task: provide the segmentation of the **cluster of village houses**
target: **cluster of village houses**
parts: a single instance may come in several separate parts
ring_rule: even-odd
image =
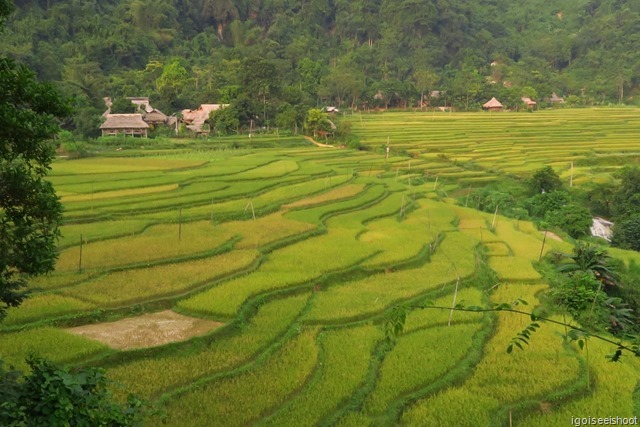
[[[134,97],[128,98],[137,108],[138,113],[124,114],[112,114],[111,109],[112,103],[110,98],[104,98],[107,109],[102,116],[105,120],[100,127],[103,136],[116,135],[148,137],[149,128],[162,125],[178,128],[180,123],[184,124],[187,129],[193,132],[197,135],[210,133],[208,126],[204,126],[209,117],[210,113],[226,106],[226,104],[203,104],[195,110],[188,109],[182,110],[179,117],[175,115],[168,116],[159,110],[151,106],[148,97]]]
[[[100,127],[103,136],[116,135],[147,137],[149,129],[153,126],[165,125],[175,127],[176,131],[181,123],[196,135],[207,135],[211,129],[204,124],[209,117],[210,113],[226,106],[228,104],[202,104],[196,109],[186,109],[181,111],[179,116],[174,115],[168,116],[159,110],[152,107],[148,97],[134,97],[128,98],[137,108],[138,113],[126,114],[111,114],[112,101],[108,97],[104,98],[107,109],[102,115],[105,120]],[[503,105],[494,97],[483,105],[483,109],[490,111],[503,111]],[[537,103],[528,97],[522,97],[522,102],[529,108],[534,109]],[[553,93],[549,101],[553,103],[563,103],[564,99]],[[326,112],[337,112],[336,107],[325,107]],[[432,93],[432,97],[438,97],[441,93],[437,91]]]
[[[483,109],[490,111],[500,111],[503,109],[503,105],[494,97],[483,105]],[[537,103],[528,97],[522,97],[521,100],[527,107],[532,109],[536,107]],[[560,97],[554,92],[549,99],[549,103],[564,103],[564,98]]]

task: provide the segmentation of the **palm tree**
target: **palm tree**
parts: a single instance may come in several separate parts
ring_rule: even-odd
[[[604,286],[618,286],[618,277],[611,264],[611,258],[605,249],[596,245],[581,241],[574,241],[573,254],[559,254],[559,258],[565,261],[560,264],[557,269],[560,272],[572,276],[580,272],[591,272]]]

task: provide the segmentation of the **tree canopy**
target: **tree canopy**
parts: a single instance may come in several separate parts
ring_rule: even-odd
[[[39,77],[59,82],[66,94],[77,97],[79,106],[73,124],[75,131],[86,134],[96,127],[94,118],[104,111],[102,97],[150,96],[153,105],[168,113],[187,107],[194,108],[203,103],[230,103],[240,96],[249,97],[259,125],[274,125],[277,113],[288,106],[305,110],[324,105],[403,108],[428,103],[432,106],[452,105],[461,109],[477,109],[493,95],[509,108],[523,107],[520,96],[533,97],[541,105],[555,92],[573,104],[636,103],[640,83],[632,71],[640,68],[640,57],[635,45],[640,25],[640,10],[632,0],[562,0],[554,2],[531,0],[523,4],[502,0],[447,1],[387,0],[374,1],[314,0],[307,2],[260,0],[245,2],[198,0],[169,1],[113,0],[98,2],[16,0],[17,11],[7,22],[8,30],[0,42],[1,51],[33,68]]]
[[[59,129],[59,118],[69,114],[69,108],[51,84],[37,82],[34,74],[27,67],[16,64],[14,60],[0,57],[0,137],[0,319],[4,317],[7,307],[19,305],[25,296],[21,289],[26,283],[25,276],[41,274],[53,270],[56,257],[55,248],[62,208],[51,184],[44,179],[54,155],[52,139]],[[6,10],[6,1],[0,0],[0,12]]]

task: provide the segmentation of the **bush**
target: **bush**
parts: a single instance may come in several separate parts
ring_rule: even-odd
[[[596,279],[592,273],[582,272],[569,278],[563,278],[556,283],[551,293],[558,304],[566,308],[571,315],[577,318],[581,316],[584,311],[591,307],[595,297],[598,303],[603,303],[605,294],[601,292],[597,293],[601,283]]]
[[[558,190],[562,188],[562,183],[558,175],[549,165],[536,171],[530,179],[529,182],[529,188],[532,195],[551,192]]]
[[[629,249],[637,251],[640,251],[640,214],[634,214],[627,218],[615,223],[613,228],[612,243],[614,245],[625,249]]]
[[[86,146],[84,143],[85,142],[77,141],[68,142],[62,143],[61,147],[64,152],[68,155],[68,158],[79,158],[86,157],[88,153]]]
[[[525,207],[531,216],[544,219],[548,212],[559,210],[570,201],[570,197],[568,193],[564,191],[553,191],[555,192],[537,194],[524,202]]]
[[[573,238],[578,238],[589,234],[592,223],[592,218],[589,210],[574,203],[569,203],[559,209],[547,212],[545,219],[551,226],[558,227],[565,231]]]
[[[102,370],[94,368],[85,369],[74,373],[42,359],[32,357],[27,360],[31,370],[30,374],[22,376],[22,373],[13,369],[6,370],[0,360],[0,424],[21,426],[25,425],[46,426],[123,426],[140,425],[142,420],[142,402],[131,396],[126,403],[122,405],[114,402],[111,394],[107,389],[107,380]]]

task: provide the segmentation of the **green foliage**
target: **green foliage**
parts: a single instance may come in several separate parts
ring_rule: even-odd
[[[278,128],[284,130],[288,130],[297,134],[297,130],[302,127],[305,117],[305,112],[301,107],[288,104],[284,104],[279,110],[276,116],[275,123]]]
[[[173,108],[179,108],[178,99],[187,83],[188,77],[188,73],[186,69],[182,64],[180,59],[175,58],[165,65],[161,74],[156,81],[156,85],[159,93],[163,101],[169,106]]]
[[[37,82],[33,73],[26,68],[7,58],[0,58],[0,157],[0,319],[4,317],[6,307],[19,305],[25,296],[19,291],[26,283],[23,275],[39,275],[53,270],[56,257],[55,247],[62,208],[51,184],[44,179],[54,156],[54,147],[51,139],[59,130],[57,117],[67,116],[69,108],[50,84]]]
[[[228,135],[238,132],[240,125],[239,115],[236,107],[232,105],[211,112],[209,118],[211,125],[215,132],[221,135]]]
[[[557,227],[567,232],[571,237],[576,238],[583,237],[589,235],[591,224],[592,226],[592,217],[588,209],[575,203],[568,203],[556,210],[548,211],[544,217],[546,222],[552,226]]]
[[[138,112],[136,106],[128,99],[124,97],[119,97],[114,99],[111,106],[111,114],[130,114]]]
[[[8,426],[70,426],[96,426],[100,425],[119,426],[131,426],[141,424],[142,412],[142,402],[131,396],[126,403],[121,405],[113,402],[111,394],[107,388],[108,382],[102,370],[94,368],[85,369],[78,372],[73,372],[42,359],[31,358],[27,361],[31,372],[23,376],[19,371],[4,368],[0,360],[0,424]]]
[[[522,7],[502,0],[488,4],[451,2],[436,5],[405,0],[393,4],[353,2],[313,2],[301,9],[284,2],[259,3],[204,0],[171,1],[121,0],[81,8],[71,0],[54,2],[22,0],[1,45],[2,51],[31,65],[41,77],[61,81],[76,95],[98,100],[103,96],[135,91],[139,95],[158,96],[160,109],[215,102],[229,103],[242,92],[260,104],[260,124],[271,125],[281,103],[362,107],[409,108],[420,102],[474,110],[493,95],[512,108],[520,105],[519,96],[531,96],[540,104],[554,92],[566,94],[567,104],[582,105],[596,103],[633,102],[638,83],[631,72],[639,65],[633,46],[639,17],[633,6],[625,9],[610,0],[593,3],[563,1],[555,5],[534,1]],[[296,102],[285,92],[285,88],[297,88]],[[429,98],[436,89],[447,96]],[[78,110],[77,116],[86,116],[87,110]],[[387,22],[390,28],[381,28],[379,22]],[[82,132],[91,131],[89,126],[81,125]],[[88,123],[87,116],[74,121]],[[173,58],[182,58],[177,67]]]
[[[620,183],[614,194],[612,210],[615,218],[622,218],[634,214],[640,210],[640,168],[636,167],[625,167],[616,174],[620,178]]]
[[[640,214],[636,213],[622,219],[615,223],[613,228],[612,243],[614,245],[624,249],[632,249],[630,250],[640,251]]]
[[[611,257],[605,249],[597,245],[582,241],[576,241],[574,245],[572,254],[557,254],[558,258],[562,261],[565,260],[569,262],[560,262],[558,266],[558,271],[571,277],[578,273],[590,272],[603,284],[609,286],[614,286],[617,284],[618,276],[613,265]]]
[[[490,185],[474,192],[469,198],[469,205],[474,206],[485,212],[494,213],[497,207],[499,214],[520,219],[529,219],[526,210],[521,207],[518,202],[518,197],[519,189],[516,187],[511,187],[507,185],[497,186]],[[459,203],[463,204],[467,202],[466,196],[459,199]]]
[[[532,217],[545,218],[549,212],[560,210],[564,206],[570,201],[570,194],[564,191],[554,191],[552,192],[538,193],[524,202],[525,206]]]
[[[600,283],[591,272],[580,272],[569,278],[561,279],[554,283],[554,287],[551,292],[557,303],[566,308],[571,315],[580,319],[587,309],[590,308],[595,299],[599,307],[604,301],[605,297],[604,293],[599,292]]]
[[[551,192],[558,190],[562,188],[562,183],[557,173],[549,166],[537,170],[529,180],[529,190],[532,195]]]
[[[305,123],[305,129],[307,133],[316,136],[320,133],[326,134],[331,131],[331,125],[329,121],[327,113],[326,113],[319,109],[312,109],[308,111],[307,117]]]
[[[528,345],[532,334],[541,326],[535,321],[531,323],[521,331],[511,340],[506,349],[507,353],[511,353],[514,346],[520,348],[518,349],[524,350],[523,345]],[[533,320],[535,320],[535,316],[532,315]]]

